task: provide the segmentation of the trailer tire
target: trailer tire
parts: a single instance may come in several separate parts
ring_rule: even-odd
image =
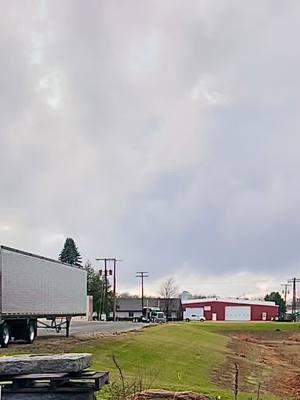
[[[0,343],[2,348],[6,348],[8,346],[10,338],[10,333],[9,328],[7,324],[8,323],[5,323],[1,325],[0,334]]]
[[[25,333],[25,339],[28,344],[32,344],[34,341],[36,334],[36,330],[34,321],[30,321],[27,325]]]

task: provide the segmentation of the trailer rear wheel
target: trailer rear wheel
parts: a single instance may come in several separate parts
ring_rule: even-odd
[[[6,348],[8,346],[10,337],[10,334],[8,325],[5,322],[3,325],[2,323],[0,334],[0,341],[1,347]]]
[[[34,322],[32,321],[30,321],[27,326],[26,329],[25,335],[25,339],[28,344],[32,344],[34,341],[36,335],[36,331]]]

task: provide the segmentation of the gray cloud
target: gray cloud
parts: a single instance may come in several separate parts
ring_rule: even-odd
[[[181,279],[182,289],[191,279],[184,281],[183,271],[197,282],[213,276],[233,276],[242,272],[256,279],[271,279],[272,286],[297,273],[299,266],[299,156],[299,72],[300,56],[298,43],[300,6],[295,2],[255,1],[248,7],[238,1],[229,1],[223,4],[206,1],[144,1],[108,2],[56,1],[30,2],[25,8],[12,0],[2,7],[0,31],[0,82],[1,96],[0,157],[1,175],[0,242],[56,257],[67,234],[74,237],[84,257],[92,259],[97,255],[115,255],[125,258],[120,273],[122,289],[135,286],[134,272],[142,267],[150,271],[154,283],[172,274]],[[260,285],[250,284],[247,292],[254,293]],[[230,289],[238,294],[239,284],[235,283]],[[214,292],[214,286],[202,290]]]

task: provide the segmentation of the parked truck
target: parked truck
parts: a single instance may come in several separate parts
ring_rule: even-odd
[[[38,328],[50,328],[59,333],[64,328],[68,337],[72,316],[84,316],[86,312],[87,273],[82,267],[67,264],[48,258],[0,245],[0,343],[2,347],[7,347],[11,339],[21,339],[31,344],[36,337]]]
[[[157,307],[144,307],[142,310],[141,322],[145,322],[162,323],[166,322],[166,317],[164,313]]]

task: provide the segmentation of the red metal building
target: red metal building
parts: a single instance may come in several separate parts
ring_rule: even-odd
[[[274,320],[279,314],[279,307],[274,302],[258,301],[254,301],[238,299],[206,298],[208,299],[200,299],[184,300],[182,301],[184,309],[184,319],[189,319],[188,315],[204,316],[206,320],[223,321],[265,321]]]

